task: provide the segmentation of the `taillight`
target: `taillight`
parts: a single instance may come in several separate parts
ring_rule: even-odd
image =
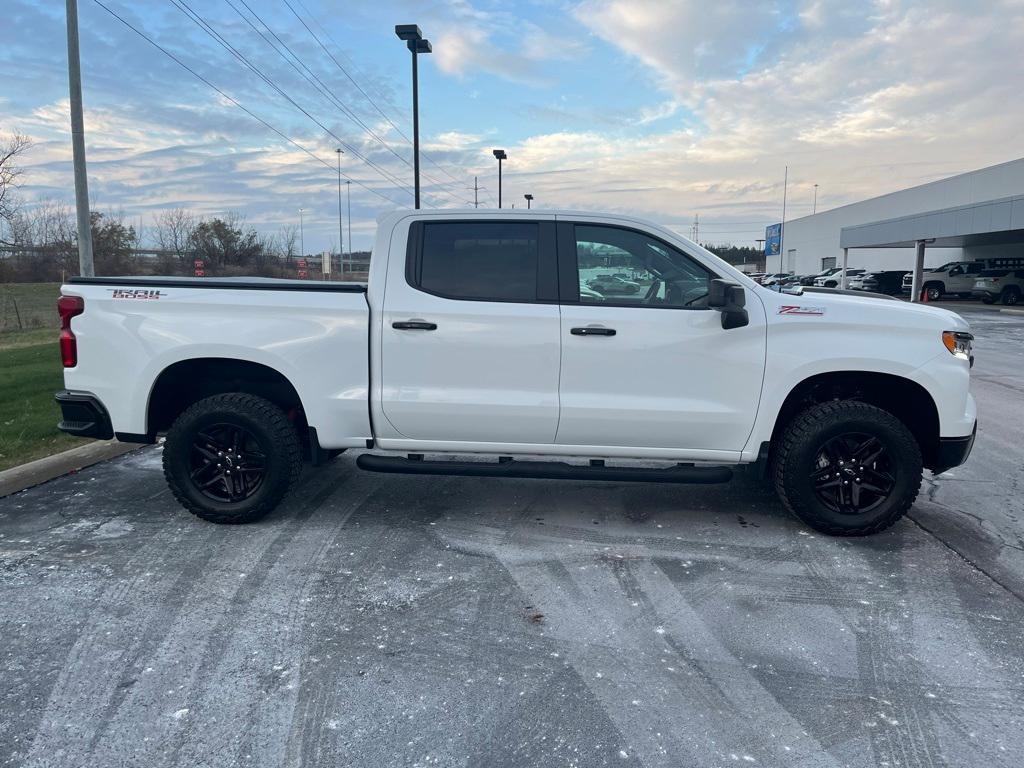
[[[59,341],[63,365],[66,368],[76,367],[77,362],[77,340],[71,329],[71,318],[84,313],[84,298],[77,296],[62,296],[58,300],[57,307],[61,322]]]

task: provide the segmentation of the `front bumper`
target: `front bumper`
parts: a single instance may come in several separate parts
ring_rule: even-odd
[[[939,474],[954,467],[962,465],[970,455],[976,436],[977,424],[976,421],[971,434],[965,437],[947,438],[940,438],[935,465],[932,469],[933,474]]]
[[[55,400],[61,408],[62,418],[58,425],[59,430],[80,437],[103,439],[111,439],[114,435],[109,416],[99,399],[90,393],[63,390],[55,394]]]

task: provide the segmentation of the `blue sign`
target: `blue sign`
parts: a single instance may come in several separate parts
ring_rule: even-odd
[[[782,223],[770,225],[766,228],[765,247],[764,252],[766,256],[777,256],[780,254],[782,230]]]

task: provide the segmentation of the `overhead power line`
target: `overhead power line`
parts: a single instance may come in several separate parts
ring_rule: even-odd
[[[126,27],[138,35],[225,99],[274,133],[335,173],[337,172],[335,167],[249,109],[209,80],[200,74],[167,49],[162,46],[145,33],[133,25],[105,4],[100,0],[92,0],[100,7]],[[343,173],[343,177],[372,193],[396,205],[401,205],[389,196],[355,178]]]
[[[304,26],[311,36],[337,67],[353,84],[374,108],[408,144],[412,144],[411,140],[379,106],[342,64],[337,59],[299,15],[288,0],[282,0],[300,23]],[[325,37],[337,47],[340,48],[327,31],[317,20],[301,0],[295,0],[305,12],[323,32]],[[421,151],[421,156],[450,178],[455,183],[460,185],[464,182],[453,175],[428,155]]]
[[[273,49],[281,58],[316,90],[324,96],[350,120],[354,123],[365,133],[407,166],[411,167],[409,160],[395,150],[340,99],[337,95],[253,9],[245,0],[238,0],[246,9],[274,39],[275,43],[229,0],[225,0],[235,13]],[[423,174],[440,188],[439,190],[458,202],[466,202],[445,188],[449,182],[443,182],[427,175]],[[281,49],[287,52],[287,56]]]
[[[373,161],[363,156],[360,152],[301,105],[224,38],[207,22],[192,9],[185,0],[170,0],[168,1],[194,22],[210,37],[274,90],[283,98],[344,147],[350,154],[364,162],[401,190],[411,194],[411,191],[403,187],[402,181]]]

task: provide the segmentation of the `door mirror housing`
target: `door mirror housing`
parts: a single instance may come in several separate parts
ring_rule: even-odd
[[[721,312],[723,329],[731,329],[746,326],[749,322],[749,317],[745,305],[745,292],[742,286],[733,281],[717,278],[710,281],[708,300],[708,306]]]

